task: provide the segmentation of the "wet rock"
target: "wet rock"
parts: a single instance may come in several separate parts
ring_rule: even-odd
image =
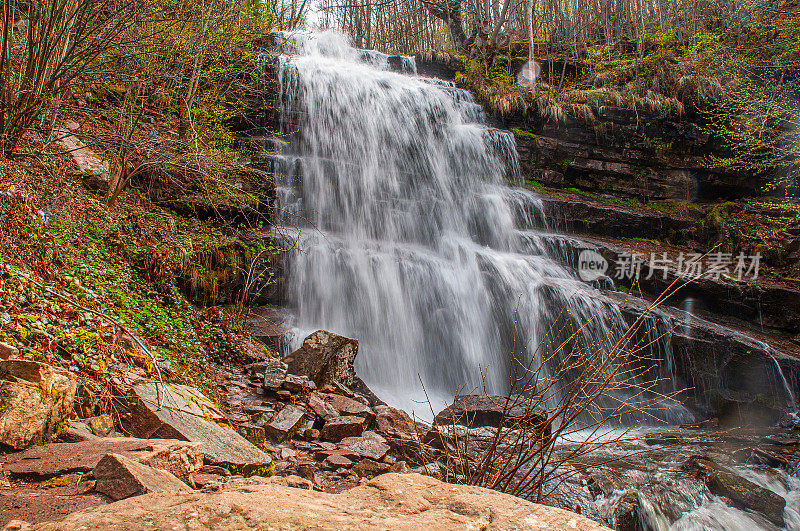
[[[159,386],[162,390],[162,408],[157,407],[155,383],[135,385],[133,389],[139,400],[132,411],[134,419],[131,432],[143,438],[156,437],[185,440],[202,443],[207,463],[235,467],[245,474],[272,463],[270,457],[232,429],[212,421],[217,419],[221,421],[225,418],[202,393],[192,387],[169,384]]]
[[[762,396],[754,397],[748,394],[723,390],[714,392],[713,402],[718,416],[719,427],[726,428],[749,426],[754,427],[763,427],[775,425],[784,415],[784,404]]]
[[[621,495],[619,499],[613,508],[612,517],[612,522],[616,531],[639,531],[642,529],[638,513],[639,509],[639,503],[638,496],[634,491],[629,491]]]
[[[295,432],[305,417],[305,412],[291,405],[287,405],[278,413],[277,413],[270,423],[265,426],[266,433],[272,438],[277,441],[282,441],[291,437]]]
[[[771,521],[780,527],[784,525],[783,513],[786,503],[785,499],[772,491],[764,488],[748,480],[734,472],[704,457],[694,456],[687,461],[685,467],[692,471],[699,477],[703,479],[710,491],[714,494],[728,498],[735,506],[761,513]]]
[[[321,431],[321,438],[328,441],[337,442],[346,437],[358,437],[364,432],[364,418],[352,416],[341,416],[330,419],[326,422]]]
[[[52,440],[59,426],[72,412],[76,390],[75,376],[68,372],[43,363],[14,359],[0,361],[0,442],[16,449],[21,449],[33,444],[39,444]]]
[[[372,477],[389,472],[391,465],[375,461],[371,459],[361,459],[351,470],[351,472],[361,477]]]
[[[547,415],[543,411],[535,406],[532,401],[519,397],[514,397],[510,400],[503,396],[475,394],[471,395],[462,395],[455,398],[454,403],[443,410],[434,417],[434,425],[460,424],[471,428],[486,426],[499,427],[503,424],[510,426],[518,426],[522,428],[540,430],[545,437],[551,432]]]
[[[284,361],[288,362],[288,371],[292,374],[308,376],[312,380],[320,387],[333,382],[339,382],[345,385],[351,385],[355,377],[354,361],[358,351],[358,340],[345,337],[324,330],[320,330],[307,337],[300,348],[287,356]]]
[[[141,464],[120,454],[106,454],[98,463],[93,472],[96,481],[95,490],[108,496],[115,500],[119,500],[152,492],[177,492],[190,489],[187,485],[170,473]]]

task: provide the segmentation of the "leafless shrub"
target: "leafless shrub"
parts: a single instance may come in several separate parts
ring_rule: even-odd
[[[40,1],[2,0],[2,26],[0,30],[0,153],[7,157],[15,151],[23,134],[39,119],[46,108],[65,94],[73,80],[83,72],[106,51],[119,43],[119,38],[133,22],[129,15],[133,5],[124,0],[116,5],[88,0],[46,0]]]
[[[653,311],[675,289],[671,288],[645,309],[630,326],[617,325],[598,341],[586,343],[583,333],[592,325],[588,321],[576,327],[569,316],[563,315],[558,326],[551,327],[546,338],[531,351],[524,347],[517,353],[508,391],[501,400],[502,420],[499,427],[473,430],[455,424],[438,427],[433,436],[427,434],[426,439],[442,451],[420,456],[424,460],[438,460],[442,465],[442,475],[450,481],[477,485],[540,501],[557,490],[561,484],[590,466],[597,467],[611,460],[621,459],[646,450],[631,450],[618,457],[582,460],[598,450],[633,439],[633,430],[644,421],[660,422],[669,407],[677,404],[675,399],[679,392],[671,388],[657,370],[659,360],[653,358],[651,346],[670,331],[657,332],[649,321]]]

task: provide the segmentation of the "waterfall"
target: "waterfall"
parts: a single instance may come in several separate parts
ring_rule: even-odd
[[[487,126],[483,110],[467,92],[448,82],[416,76],[412,58],[391,62],[387,56],[355,50],[338,33],[286,34],[292,52],[279,58],[282,140],[276,141],[281,223],[298,228],[299,248],[291,257],[286,282],[287,304],[295,311],[299,339],[320,328],[360,339],[357,372],[375,392],[393,405],[424,414],[426,394],[436,410],[451,402],[454,394],[484,389],[493,394],[508,391],[513,353],[531,357],[542,356],[541,346],[553,341],[551,326],[565,316],[586,344],[603,349],[627,328],[619,308],[577,277],[564,260],[563,238],[534,228],[546,222],[540,199],[533,192],[505,185],[519,178],[519,165],[513,135]],[[676,420],[685,420],[689,414],[679,408]]]

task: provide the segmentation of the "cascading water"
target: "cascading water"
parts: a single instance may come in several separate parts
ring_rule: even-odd
[[[490,394],[508,391],[512,352],[533,351],[547,338],[549,328],[562,315],[567,314],[586,343],[602,349],[626,328],[618,308],[601,297],[556,260],[559,253],[558,237],[530,229],[544,220],[539,198],[526,190],[504,186],[504,180],[520,177],[513,135],[486,126],[483,112],[469,93],[443,81],[392,71],[392,58],[351,48],[341,35],[326,33],[288,35],[294,53],[281,57],[279,67],[284,142],[278,142],[279,197],[283,224],[300,227],[299,250],[290,259],[286,296],[297,317],[298,338],[319,327],[360,339],[357,372],[375,392],[392,404],[424,414],[425,390],[436,409],[451,401],[456,391],[469,392],[484,385]],[[674,406],[671,420],[686,420],[688,412]],[[395,60],[405,72],[414,71],[412,59]]]

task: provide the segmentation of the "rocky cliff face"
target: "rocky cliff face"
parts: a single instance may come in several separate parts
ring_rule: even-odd
[[[515,131],[524,178],[560,188],[572,188],[624,197],[634,197],[646,200],[674,199],[691,201],[757,195],[764,184],[762,180],[737,171],[710,168],[707,159],[710,154],[719,154],[722,149],[719,140],[705,132],[701,118],[671,119],[643,111],[612,107],[600,107],[591,122],[568,116],[560,123],[539,120],[536,116],[517,114],[495,118],[498,125]]]

